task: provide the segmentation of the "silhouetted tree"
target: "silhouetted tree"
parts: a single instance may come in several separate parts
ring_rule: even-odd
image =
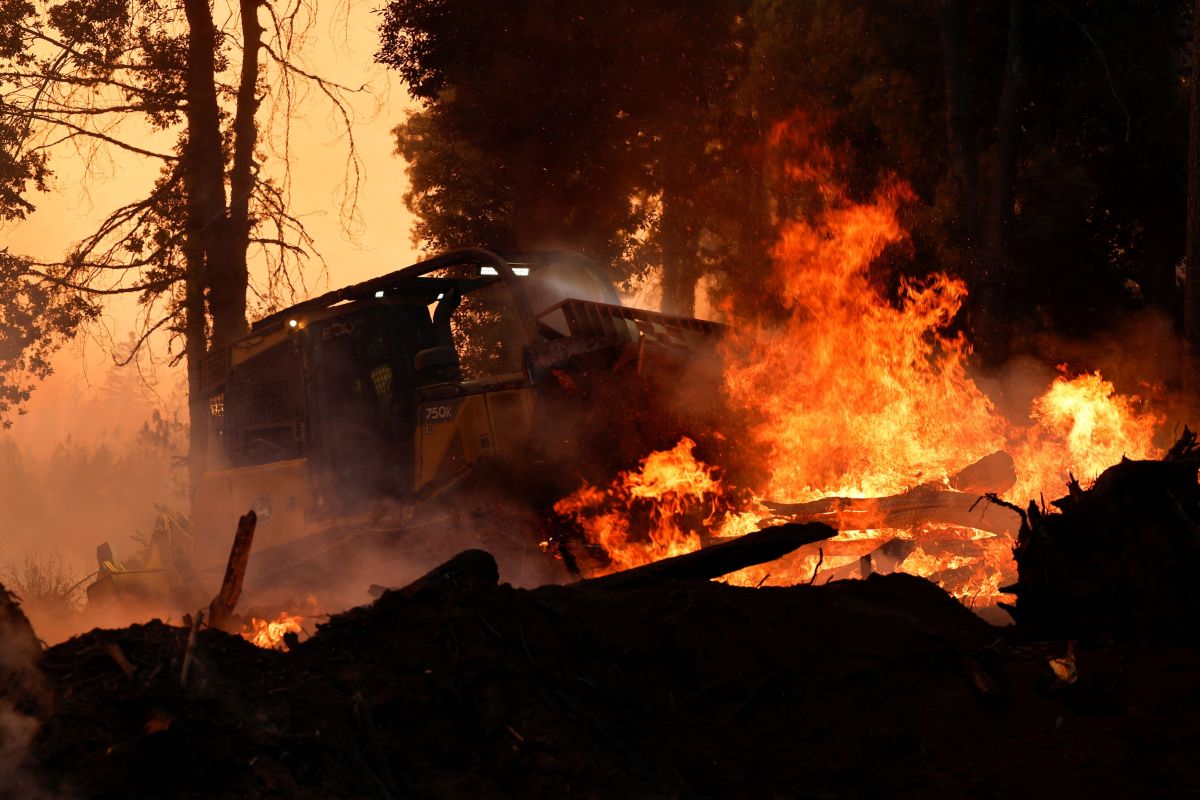
[[[199,362],[209,347],[226,345],[247,330],[248,248],[263,245],[270,275],[263,291],[269,305],[291,282],[290,272],[311,243],[300,222],[286,212],[286,189],[261,175],[258,109],[267,92],[276,92],[287,111],[297,80],[312,83],[345,115],[344,88],[303,71],[291,61],[292,49],[305,35],[303,0],[279,7],[263,0],[240,0],[234,30],[217,29],[208,0],[64,0],[41,9],[20,0],[0,1],[0,101],[16,134],[5,140],[6,159],[27,171],[22,184],[46,187],[46,154],[71,150],[87,159],[103,148],[114,148],[162,163],[159,179],[146,197],[117,209],[61,261],[29,264],[21,279],[36,279],[46,294],[70,299],[55,302],[95,315],[100,297],[134,293],[146,311],[139,346],[155,331],[165,329],[181,336],[188,368],[193,481],[204,468],[209,409],[199,390]],[[236,82],[223,85],[231,50],[240,50]]]

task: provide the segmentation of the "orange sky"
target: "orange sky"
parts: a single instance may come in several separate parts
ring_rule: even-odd
[[[369,93],[353,96],[354,134],[363,169],[356,223],[348,234],[340,222],[338,209],[347,148],[330,106],[314,92],[302,100],[292,118],[293,185],[291,213],[302,219],[328,266],[328,275],[321,275],[320,263],[313,259],[305,278],[310,295],[407,265],[418,258],[409,238],[413,220],[402,201],[407,182],[402,159],[393,154],[394,144],[390,131],[412,104],[399,78],[373,62],[379,18],[369,4],[348,0],[321,9],[301,58],[305,67],[334,81],[353,86],[367,84]],[[123,154],[104,165],[88,181],[79,163],[64,158],[52,163],[57,175],[55,191],[33,198],[38,208],[26,221],[4,227],[5,245],[12,251],[51,260],[59,256],[116,205],[143,196],[157,174],[158,164]],[[10,433],[22,445],[39,449],[50,446],[69,432],[86,439],[88,430],[104,430],[112,424],[95,399],[112,363],[103,344],[108,339],[124,340],[135,326],[137,306],[128,299],[112,302],[103,324],[56,358],[56,375],[41,385]],[[153,385],[146,393],[147,409],[176,395],[177,371],[143,363]],[[165,353],[166,340],[155,343],[155,353]]]

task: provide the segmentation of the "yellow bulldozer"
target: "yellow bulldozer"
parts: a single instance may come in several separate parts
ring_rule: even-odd
[[[258,518],[248,584],[265,586],[282,579],[315,580],[347,566],[365,542],[403,544],[412,531],[515,497],[535,510],[577,486],[581,478],[600,477],[655,447],[670,446],[681,430],[694,428],[704,402],[682,397],[676,388],[722,328],[717,323],[625,307],[610,281],[594,262],[570,252],[503,253],[463,248],[303,302],[258,320],[243,338],[206,356],[199,369],[209,411],[208,469],[192,497],[193,518],[161,520],[138,569],[125,568],[106,544],[100,550],[100,576],[88,591],[92,602],[139,593],[191,592],[218,579],[240,515],[252,508]]]

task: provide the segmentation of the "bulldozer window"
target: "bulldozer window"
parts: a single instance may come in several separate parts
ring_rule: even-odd
[[[469,380],[524,371],[525,334],[510,287],[501,281],[481,281],[479,288],[466,292],[460,298],[445,298],[440,302],[456,302],[457,306],[449,320],[452,341],[459,358],[462,379]],[[469,278],[479,276],[479,267],[469,264],[448,268],[437,273],[446,277]]]
[[[433,342],[432,326],[423,307],[389,306],[361,311],[313,327],[319,434],[324,469],[341,488],[338,494],[346,502],[357,502],[359,495],[386,496],[402,493],[411,479],[411,449],[413,405],[409,364],[414,353]]]

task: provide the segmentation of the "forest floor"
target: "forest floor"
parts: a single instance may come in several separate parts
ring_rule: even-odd
[[[1180,645],[1100,646],[1075,650],[1075,682],[1057,681],[1049,659],[1067,657],[1067,642],[1022,642],[1016,629],[992,627],[929,582],[903,574],[814,586],[750,589],[709,582],[658,581],[641,587],[548,586],[527,591],[484,580],[452,581],[384,594],[374,603],[337,615],[289,652],[267,651],[218,630],[201,630],[193,645],[186,684],[180,680],[190,631],[158,622],[87,633],[44,651],[38,664],[48,691],[27,759],[25,784],[53,798],[728,797],[1058,797],[1200,796],[1200,648]]]

